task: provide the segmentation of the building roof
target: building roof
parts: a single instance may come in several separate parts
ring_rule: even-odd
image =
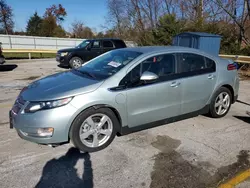
[[[208,33],[202,32],[183,32],[185,33],[181,33],[176,36],[180,35],[184,35],[182,34],[187,35],[185,34],[190,35],[195,35],[201,37],[222,37],[220,35]]]

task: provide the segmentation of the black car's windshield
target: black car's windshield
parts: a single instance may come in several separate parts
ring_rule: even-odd
[[[86,64],[77,70],[85,74],[87,73],[91,74],[93,78],[100,80],[105,79],[111,76],[116,73],[134,59],[142,54],[141,52],[132,51],[120,50],[115,50],[104,54],[96,58],[91,60]]]
[[[87,46],[91,41],[87,40],[84,41],[77,46],[75,47],[78,48],[83,48]]]

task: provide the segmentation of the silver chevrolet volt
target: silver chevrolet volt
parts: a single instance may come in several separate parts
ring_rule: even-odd
[[[193,117],[202,114],[208,114],[214,118],[221,118],[227,114],[231,105],[237,99],[239,87],[239,80],[236,67],[233,61],[208,54],[192,48],[176,47],[137,47],[114,50],[92,59],[81,67],[77,69],[55,74],[35,81],[21,91],[10,112],[10,128],[15,128],[19,136],[26,140],[41,144],[54,145],[71,142],[81,151],[92,152],[100,150],[106,147],[113,141],[114,137],[149,128]]]

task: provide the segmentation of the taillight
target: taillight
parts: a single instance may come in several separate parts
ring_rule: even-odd
[[[236,70],[237,68],[236,64],[235,63],[233,64],[228,64],[227,69],[227,70],[231,71],[232,70]]]

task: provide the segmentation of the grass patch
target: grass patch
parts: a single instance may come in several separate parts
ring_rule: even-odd
[[[8,60],[15,59],[29,59],[29,54],[27,53],[18,53],[20,52],[16,53],[11,52],[9,53],[4,53],[2,54],[6,57],[4,58]],[[31,58],[34,59],[50,58],[55,58],[56,56],[56,54],[54,53],[31,53]]]

